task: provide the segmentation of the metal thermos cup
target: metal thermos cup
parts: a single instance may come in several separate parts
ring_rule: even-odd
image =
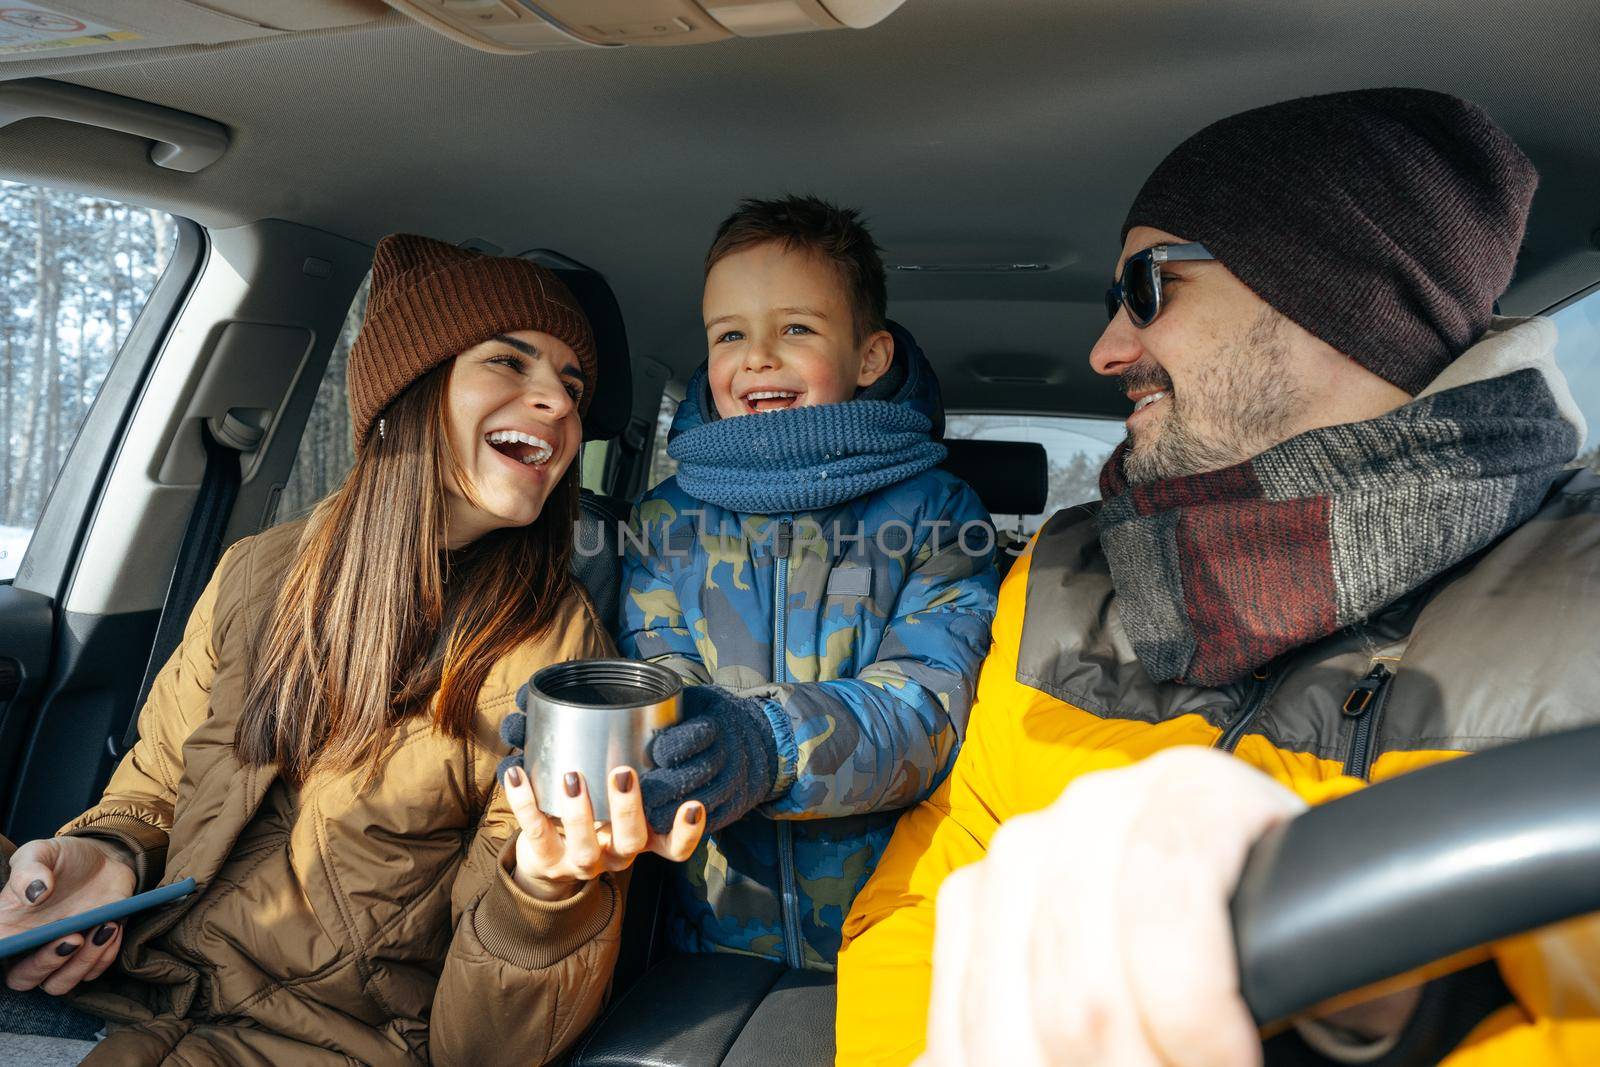
[[[574,770],[584,776],[597,821],[610,820],[606,776],[614,767],[629,766],[641,773],[655,766],[648,753],[649,743],[658,731],[681,720],[680,677],[660,665],[621,659],[592,659],[553,665],[537,672],[528,684],[524,766],[535,788],[542,811],[558,815],[564,795],[563,778]]]

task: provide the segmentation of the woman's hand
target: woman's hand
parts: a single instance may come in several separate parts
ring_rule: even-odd
[[[0,893],[0,936],[10,936],[132,895],[136,885],[135,872],[115,844],[90,838],[70,836],[35,840],[22,845],[11,857],[10,875]],[[21,991],[39,987],[53,995],[65,994],[82,982],[98,978],[115,959],[122,940],[122,925],[115,922],[61,938],[10,964],[5,982],[10,989]]]
[[[508,801],[521,829],[516,845],[516,866],[512,876],[520,888],[540,900],[557,901],[572,896],[588,881],[605,872],[626,869],[642,851],[651,851],[677,863],[686,860],[695,850],[705,826],[705,809],[697,800],[680,805],[668,834],[655,833],[647,824],[636,772],[628,767],[615,768],[608,777],[607,789],[611,822],[596,825],[587,785],[581,774],[567,774],[559,824],[540,811],[533,786],[520,766],[512,765],[502,776]]]

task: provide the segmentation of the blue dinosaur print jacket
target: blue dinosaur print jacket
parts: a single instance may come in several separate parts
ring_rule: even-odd
[[[969,485],[936,468],[833,508],[783,515],[740,514],[694,499],[671,477],[641,498],[625,543],[624,602],[618,645],[625,656],[662,663],[693,684],[718,684],[742,696],[763,698],[778,741],[778,791],[774,800],[707,839],[677,874],[670,935],[680,950],[748,953],[812,969],[831,969],[837,958],[843,920],[886,846],[900,811],[926,798],[952,767],[988,644],[998,588],[988,514]],[[942,422],[937,381],[910,336],[898,330],[896,359],[907,361],[895,399]],[[673,437],[715,416],[701,371],[671,426]]]

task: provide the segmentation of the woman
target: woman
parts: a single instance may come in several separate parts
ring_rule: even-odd
[[[0,900],[1,935],[192,875],[204,888],[188,900],[57,942],[8,966],[8,987],[74,995],[74,1005],[113,1022],[86,1064],[377,1064],[539,1062],[555,1057],[598,1012],[615,958],[621,913],[619,873],[645,848],[681,861],[695,848],[704,808],[684,804],[666,836],[647,830],[634,771],[620,767],[606,782],[614,822],[597,831],[583,780],[570,781],[559,827],[539,811],[526,775],[514,766],[497,787],[498,725],[528,675],[549,663],[613,653],[588,601],[568,576],[582,412],[595,385],[594,341],[581,311],[557,277],[527,261],[478,255],[418,236],[385,237],[376,250],[367,318],[349,359],[350,403],[358,453],[350,476],[308,518],[244,540],[226,553],[140,715],[140,741],[117,769],[100,803],[51,838],[18,848]]]

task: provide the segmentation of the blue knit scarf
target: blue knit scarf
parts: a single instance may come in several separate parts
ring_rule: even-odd
[[[946,448],[930,439],[931,420],[899,403],[877,400],[854,401],[723,418],[685,430],[670,441],[667,454],[679,462],[677,483],[689,496],[740,513],[769,514],[823,509],[883,489],[931,469],[945,458]]]

